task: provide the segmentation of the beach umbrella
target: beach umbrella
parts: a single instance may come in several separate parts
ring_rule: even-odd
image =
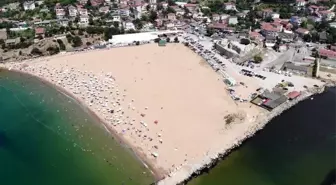
[[[153,122],[156,124],[158,124],[158,121],[156,120]]]

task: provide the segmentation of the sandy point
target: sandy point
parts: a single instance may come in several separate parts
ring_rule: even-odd
[[[221,150],[248,131],[254,125],[250,124],[257,119],[261,110],[252,107],[247,103],[238,105],[229,96],[221,77],[196,54],[181,44],[169,44],[165,47],[160,47],[155,44],[149,44],[140,46],[117,48],[53,57],[47,60],[34,61],[27,63],[28,67],[22,68],[16,65],[12,66],[45,79],[66,89],[88,106],[95,113],[106,122],[106,126],[113,130],[131,146],[139,155],[145,161],[162,177],[181,168],[186,168],[191,165],[199,163],[210,153]],[[244,119],[238,120],[236,124],[227,125],[224,117],[229,114],[242,114]]]

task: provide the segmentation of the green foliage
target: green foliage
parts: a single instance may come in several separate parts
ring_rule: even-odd
[[[57,54],[61,51],[60,50],[57,46],[55,47],[51,46],[47,48],[48,53],[51,55]]]
[[[149,20],[152,22],[154,22],[158,17],[157,13],[155,11],[151,11],[149,16]]]
[[[316,56],[314,63],[313,70],[312,71],[312,75],[313,77],[317,77],[317,74],[318,70],[317,72],[318,64],[318,59]]]
[[[263,60],[262,56],[258,55],[255,55],[254,58],[254,62],[257,63],[261,63]]]
[[[179,43],[179,41],[178,37],[175,37],[174,40],[175,43]]]
[[[73,47],[77,47],[82,46],[83,43],[82,42],[81,38],[78,36],[74,36],[76,37],[73,37],[72,41],[72,45]]]

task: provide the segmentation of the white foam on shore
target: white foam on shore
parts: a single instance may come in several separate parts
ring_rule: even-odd
[[[229,146],[227,146],[220,151],[216,152],[209,153],[200,163],[196,164],[188,164],[177,170],[169,174],[168,176],[157,183],[159,185],[170,185],[177,184],[181,183],[192,176],[193,174],[198,172],[201,170],[206,168],[219,158],[219,155],[226,155],[231,152],[231,150],[241,145],[243,141],[253,136],[257,132],[265,127],[266,124],[272,120],[272,119],[291,107],[315,94],[324,92],[324,88],[320,88],[322,89],[317,92],[313,93],[307,91],[302,93],[298,98],[292,101],[288,101],[283,104],[279,107],[273,110],[272,112],[268,113],[262,121],[256,122],[252,129],[245,133],[233,143]]]

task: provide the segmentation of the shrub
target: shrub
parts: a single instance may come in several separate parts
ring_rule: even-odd
[[[62,40],[61,39],[57,39],[57,41],[60,47],[59,49],[62,50],[66,50],[66,48]]]
[[[179,41],[178,37],[175,37],[174,40],[175,43],[179,43]]]
[[[140,45],[140,42],[138,41],[136,41],[136,45]]]
[[[170,42],[170,39],[169,36],[166,40],[167,43]]]
[[[254,62],[256,63],[260,63],[264,60],[263,59],[260,55],[255,55],[254,58]]]
[[[240,44],[242,44],[246,45],[250,44],[250,40],[245,38],[243,38],[240,40]]]
[[[156,43],[159,43],[160,39],[161,38],[158,38],[154,39],[155,44]]]

